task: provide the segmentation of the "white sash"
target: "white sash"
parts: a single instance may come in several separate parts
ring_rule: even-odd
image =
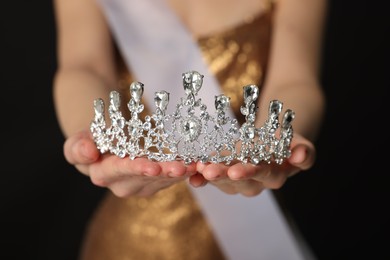
[[[98,0],[107,18],[119,48],[130,70],[138,80],[145,84],[144,97],[148,100],[152,101],[154,97],[154,92],[163,89],[170,93],[170,101],[168,112],[172,112],[177,101],[184,94],[181,73],[194,69],[204,75],[204,82],[199,94],[208,108],[214,108],[214,96],[221,94],[219,83],[209,70],[203,59],[197,44],[164,0]],[[300,260],[305,259],[302,251],[271,192],[267,190],[258,196],[249,198],[238,195],[226,195],[210,185],[201,188],[191,189],[211,227],[221,247],[228,259],[237,260],[285,260]],[[234,117],[233,111],[229,111],[230,117]]]

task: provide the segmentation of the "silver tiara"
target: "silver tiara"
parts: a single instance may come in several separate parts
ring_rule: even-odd
[[[290,146],[293,135],[292,121],[296,115],[291,109],[286,110],[280,124],[279,119],[283,104],[276,99],[269,103],[268,118],[262,126],[256,128],[255,121],[257,108],[256,101],[259,95],[259,88],[255,85],[247,85],[243,87],[244,101],[240,111],[245,117],[245,122],[240,126],[237,119],[228,117],[225,113],[230,105],[230,98],[222,94],[215,97],[215,111],[212,115],[197,95],[202,86],[204,76],[194,70],[182,74],[185,95],[176,106],[174,112],[170,114],[165,114],[169,101],[169,93],[165,91],[155,92],[154,102],[156,107],[155,112],[141,120],[140,113],[145,109],[141,101],[144,89],[144,84],[140,82],[131,82],[130,87],[130,100],[127,105],[131,115],[130,120],[125,119],[120,109],[120,94],[116,91],[110,91],[108,112],[110,120],[109,126],[105,120],[105,106],[103,100],[99,98],[94,100],[94,109],[95,115],[90,127],[95,142],[101,153],[109,152],[123,158],[127,156],[131,159],[138,157],[146,157],[154,161],[165,161],[182,160],[187,164],[198,161],[229,164],[234,160],[238,160],[244,163],[258,164],[263,161],[269,163],[274,162],[280,164],[291,155]]]

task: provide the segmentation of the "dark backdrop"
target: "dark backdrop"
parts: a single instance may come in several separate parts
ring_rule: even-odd
[[[86,222],[104,190],[92,185],[89,179],[76,172],[74,168],[66,163],[62,154],[63,137],[57,124],[54,112],[51,89],[54,72],[56,67],[55,50],[55,29],[51,1],[47,0],[33,1],[4,1],[0,9],[0,70],[1,98],[0,107],[1,125],[0,216],[0,259],[9,260],[75,260]]]
[[[352,0],[332,0],[330,4],[323,57],[322,83],[327,97],[327,111],[321,134],[318,141],[318,158],[314,168],[290,179],[287,184],[281,191],[290,210],[315,251],[323,259],[390,259],[388,247],[390,240],[390,215],[388,211],[390,205],[389,184],[386,177],[390,172],[386,165],[389,159],[389,137],[388,128],[390,75],[389,71],[390,51],[390,20],[386,1]]]
[[[318,159],[313,169],[295,176],[278,192],[320,259],[390,259],[390,255],[386,247],[389,240],[389,215],[386,211],[389,207],[388,185],[386,181],[389,140],[387,129],[389,73],[389,21],[385,1],[353,0],[331,0],[324,49],[322,80],[328,103],[326,118],[318,142]],[[52,80],[56,65],[55,54],[55,31],[51,0],[34,1],[7,1],[2,4],[0,19],[1,34],[0,39],[1,128],[2,165],[1,174],[0,234],[1,238],[0,259],[75,259],[84,226],[101,195],[103,190],[92,186],[87,178],[79,174],[64,161],[62,154],[63,139],[55,119],[51,93]]]

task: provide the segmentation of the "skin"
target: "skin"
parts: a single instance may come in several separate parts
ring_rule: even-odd
[[[246,165],[234,162],[229,166],[213,164],[194,163],[186,166],[181,162],[153,162],[143,158],[133,160],[121,159],[113,155],[100,155],[89,132],[89,125],[93,117],[93,99],[102,98],[108,104],[109,91],[117,89],[118,74],[114,58],[110,33],[104,17],[96,4],[93,0],[55,0],[58,35],[58,67],[53,86],[57,117],[61,128],[66,138],[64,149],[65,158],[96,185],[109,188],[118,197],[141,196],[149,196],[178,182],[187,181],[195,187],[201,187],[208,183],[216,186],[223,192],[230,194],[241,194],[245,196],[255,196],[265,189],[279,189],[289,177],[301,171],[309,169],[315,162],[316,150],[313,144],[320,128],[325,106],[325,101],[318,79],[323,24],[325,15],[326,0],[282,0],[278,1],[268,74],[258,104],[260,112],[256,122],[260,126],[267,116],[269,100],[277,99],[283,101],[284,107],[294,110],[297,115],[293,122],[294,134],[291,157],[281,165],[272,164]],[[262,1],[247,0],[241,1],[238,8],[235,0],[221,1],[172,0],[168,2],[195,37],[206,35],[233,26],[249,15],[255,15],[263,10]]]

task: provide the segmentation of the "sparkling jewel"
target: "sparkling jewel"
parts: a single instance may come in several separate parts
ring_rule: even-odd
[[[191,94],[197,95],[197,94],[201,87],[203,83],[203,74],[202,76],[199,72],[193,71],[188,71],[190,72],[183,73],[182,76],[183,80],[183,84],[185,91],[186,95]]]
[[[229,108],[230,106],[230,97],[225,96],[225,95],[222,94],[215,97],[215,107],[217,110],[221,110],[223,111]]]
[[[139,82],[132,82],[130,85],[130,92],[131,96],[136,102],[140,102],[143,94],[144,88],[144,84]]]
[[[186,141],[190,141],[191,142],[195,141],[198,137],[200,133],[201,129],[201,121],[196,118],[190,118],[183,120],[180,124],[180,131]]]
[[[168,105],[169,101],[169,93],[165,91],[160,91],[155,93],[155,99],[154,97],[156,108],[157,106],[160,110],[165,111]]]

